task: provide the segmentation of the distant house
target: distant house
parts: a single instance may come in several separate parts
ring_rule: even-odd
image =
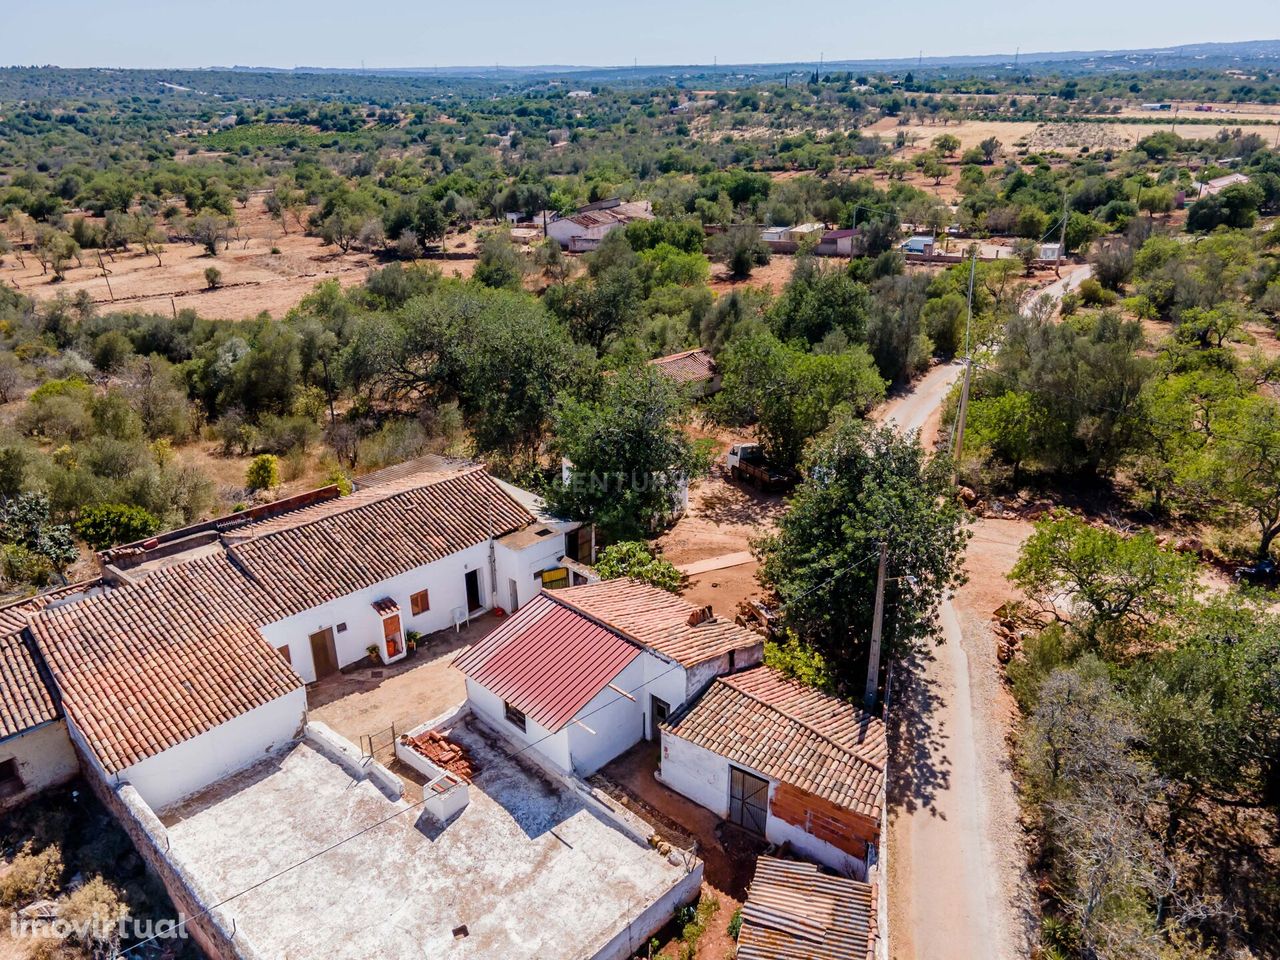
[[[635,220],[654,220],[651,204],[647,201],[623,201],[614,199],[591,204],[582,208],[575,215],[555,220],[546,225],[546,235],[557,240],[562,247],[570,252],[586,252],[596,249],[605,236]]]
[[[935,238],[930,235],[916,235],[906,240],[900,245],[900,249],[906,253],[911,254],[923,255],[927,256],[933,254],[935,246]]]
[[[742,909],[742,921],[735,958],[745,960],[871,960],[876,954],[878,923],[875,888],[861,881],[825,873],[812,864],[762,855],[756,862],[755,874]]]
[[[1143,110],[1152,111],[1168,111],[1172,110],[1172,104],[1167,102],[1150,102],[1141,104]]]
[[[1039,260],[1051,260],[1055,261],[1059,260],[1063,253],[1062,244],[1055,242],[1040,244],[1038,256]]]
[[[1196,197],[1214,196],[1221,192],[1228,187],[1239,184],[1246,184],[1250,182],[1249,177],[1240,173],[1232,173],[1204,182],[1196,181],[1197,192]]]
[[[721,380],[719,371],[710,352],[702,348],[698,348],[650,360],[649,364],[674,381],[682,385],[687,385],[695,396],[702,397],[710,396],[721,389]]]
[[[854,229],[840,229],[827,231],[823,236],[815,251],[822,255],[852,257],[855,241],[858,231]]]
[[[789,678],[770,667],[759,666],[717,678],[704,695],[661,728],[662,750],[658,780],[726,819],[777,844],[785,843],[839,872],[864,877],[873,846],[879,843],[884,798],[887,749],[883,721],[869,713]]]
[[[656,741],[660,724],[705,689],[717,676],[760,662],[764,653],[761,637],[663,590],[632,580],[618,579],[542,593],[494,632],[457,656],[453,664],[465,675],[468,705],[476,715],[559,770],[587,776],[644,738]]]
[[[767,227],[761,230],[761,239],[767,243],[780,243],[786,241],[786,236],[790,228],[783,226],[778,226],[774,227]]]
[[[825,232],[826,228],[824,224],[814,222],[810,222],[787,228],[782,239],[793,242],[798,242],[811,237],[819,237]]]

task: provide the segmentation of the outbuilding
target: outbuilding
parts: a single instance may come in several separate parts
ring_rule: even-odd
[[[853,705],[791,679],[771,667],[760,666],[716,678],[704,695],[661,727],[660,781],[729,821],[776,844],[786,844],[834,870],[864,879],[878,841],[884,801],[886,746],[883,721]]]

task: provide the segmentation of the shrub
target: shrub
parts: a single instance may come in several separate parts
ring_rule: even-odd
[[[728,932],[730,937],[736,941],[740,933],[742,922],[742,908],[737,908],[732,916],[728,925]]]
[[[604,548],[598,555],[596,567],[602,578],[607,579],[630,577],[675,593],[681,584],[682,575],[673,564],[666,560],[651,554],[645,543],[638,541],[623,541]]]
[[[221,271],[216,267],[210,266],[205,269],[204,275],[208,289],[212,290],[216,289],[221,285],[222,277]]]
[[[152,535],[160,529],[161,520],[140,507],[122,504],[102,504],[85,509],[74,524],[75,532],[94,548],[100,550],[123,543],[127,543],[143,539]]]
[[[262,454],[253,459],[246,473],[246,485],[250,491],[267,490],[279,486],[281,480],[280,475],[279,458],[272,454]]]
[[[99,876],[94,877],[66,898],[61,905],[58,918],[70,922],[77,931],[77,937],[83,945],[89,948],[93,956],[115,957],[120,940],[120,921],[128,918],[129,912],[118,891]]]
[[[339,468],[334,468],[328,475],[326,479],[326,484],[338,486],[339,490],[341,496],[349,496],[353,488],[352,481],[344,471]]]
[[[37,854],[29,840],[19,850],[8,870],[0,878],[0,904],[8,906],[21,906],[36,900],[46,899],[56,894],[60,886],[63,864],[60,847],[56,844],[49,845]]]
[[[321,430],[315,420],[306,416],[280,416],[268,414],[260,418],[257,433],[257,449],[263,452],[284,455],[296,449],[304,451],[319,441]]]

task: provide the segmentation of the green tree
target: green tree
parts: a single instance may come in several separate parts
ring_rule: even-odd
[[[682,486],[707,469],[707,457],[696,448],[682,428],[690,410],[688,400],[670,379],[647,365],[622,370],[606,380],[598,402],[562,396],[555,414],[553,449],[569,463],[566,480],[550,485],[547,502],[555,512],[597,525],[606,540],[634,540],[648,533],[676,510]]]
[[[624,541],[607,546],[599,552],[594,566],[603,579],[629,577],[672,592],[678,592],[682,581],[682,575],[672,563],[650,552],[647,544],[642,541]]]
[[[762,561],[760,577],[781,602],[786,627],[823,657],[844,693],[862,692],[873,613],[879,543],[888,547],[885,636],[889,649],[905,650],[933,629],[938,605],[947,592],[963,582],[960,562],[967,536],[964,513],[955,500],[947,460],[929,457],[914,438],[852,419],[843,420],[810,450],[805,462],[806,481],[797,488],[790,511],[781,519],[777,533],[762,540],[755,548]]]
[[[135,506],[117,503],[96,505],[81,512],[74,525],[75,533],[95,549],[100,550],[120,544],[134,542],[153,535],[160,529],[161,521],[147,511]]]
[[[933,138],[932,143],[933,147],[945,156],[952,156],[960,149],[961,143],[960,139],[956,135],[948,133],[944,133]]]
[[[1034,533],[1025,541],[1009,578],[1044,609],[1058,619],[1071,619],[1089,640],[1111,641],[1119,645],[1141,638],[1177,606],[1194,582],[1196,558],[1161,548],[1149,531],[1127,536],[1108,529],[1096,527],[1073,515],[1060,511],[1035,523]]]
[[[478,259],[473,277],[476,282],[492,288],[517,290],[521,289],[527,265],[524,257],[511,241],[509,233],[500,230],[487,233],[481,239]]]
[[[742,279],[749,277],[753,267],[766,265],[770,258],[770,251],[761,238],[756,227],[751,224],[734,224],[722,233],[712,237],[709,245],[712,259],[725,264],[728,268],[732,277]]]
[[[828,427],[840,415],[863,415],[883,397],[885,385],[864,347],[856,346],[835,354],[810,354],[786,345],[769,334],[760,333],[739,339],[726,348],[718,360],[722,376],[722,389],[713,402],[713,414],[723,422],[745,425],[752,424],[767,456],[786,469],[799,465],[806,443]]]
[[[0,504],[0,543],[16,546],[44,559],[57,571],[61,572],[77,558],[78,552],[73,541],[70,528],[66,525],[52,523],[49,497],[41,493],[23,493]]]

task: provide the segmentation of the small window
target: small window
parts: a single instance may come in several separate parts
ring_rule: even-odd
[[[336,633],[343,633],[347,631],[348,627],[347,623],[343,622],[336,625]]]
[[[730,650],[728,654],[728,670],[731,674],[735,670],[736,662],[736,651]]]
[[[429,590],[423,590],[410,595],[411,611],[412,615],[416,616],[421,614],[430,610],[429,594]]]
[[[11,758],[0,762],[0,797],[9,797],[14,796],[22,792],[24,786],[18,771],[17,758]]]
[[[513,706],[511,703],[504,701],[504,713],[505,719],[513,725],[519,728],[522,732],[526,730],[526,717],[524,713]]]

